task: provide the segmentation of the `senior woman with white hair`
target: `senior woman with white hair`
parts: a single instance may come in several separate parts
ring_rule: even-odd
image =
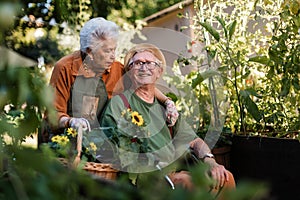
[[[114,94],[123,90],[123,84],[116,84],[121,80],[124,73],[124,66],[119,62],[115,61],[115,51],[117,46],[117,42],[119,34],[119,27],[113,22],[104,19],[99,17],[92,19],[85,23],[80,32],[80,50],[74,52],[62,58],[55,64],[50,81],[50,85],[53,86],[55,93],[54,105],[58,115],[58,128],[63,128],[72,127],[77,128],[81,125],[84,129],[88,130],[99,127],[98,120],[107,101]],[[170,125],[175,121],[178,115],[173,102],[164,95],[158,90],[156,90],[156,96],[166,105],[167,109],[166,113],[169,117]],[[42,132],[39,143],[46,142],[52,136],[46,132]]]
[[[216,189],[216,193],[222,188],[235,188],[235,182],[231,173],[224,168],[224,166],[218,164],[213,157],[209,148],[203,140],[196,136],[193,130],[180,115],[171,131],[167,125],[165,120],[163,107],[155,96],[155,86],[156,82],[163,74],[166,65],[164,55],[155,45],[143,43],[137,45],[128,52],[125,57],[124,66],[128,76],[131,81],[131,88],[112,98],[104,111],[101,123],[101,127],[112,127],[109,129],[105,129],[105,134],[117,145],[120,169],[129,172],[134,183],[137,179],[137,186],[139,183],[139,178],[143,173],[156,170],[154,169],[162,169],[169,179],[176,185],[180,185],[192,191],[193,187],[190,176],[187,171],[176,171],[172,164],[190,149],[194,152],[197,157],[209,165],[209,173],[215,181],[214,189]],[[135,114],[131,116],[133,122],[139,121],[138,126],[145,125],[144,129],[146,133],[139,136],[136,131],[130,133],[129,129],[125,134],[118,128],[125,126],[119,123],[125,112],[128,108]],[[139,148],[138,153],[135,148],[129,148],[133,145],[139,144],[144,144],[144,148]],[[139,159],[142,157],[147,158],[147,163]],[[124,137],[131,139],[124,142]]]

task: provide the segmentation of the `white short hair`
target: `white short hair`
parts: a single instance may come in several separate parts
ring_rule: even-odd
[[[85,53],[86,53],[87,48],[89,48],[93,49],[94,46],[101,44],[101,41],[106,39],[108,38],[113,39],[117,41],[118,36],[119,32],[119,28],[114,22],[110,21],[107,20],[101,17],[97,17],[90,20],[85,23],[80,32],[80,50]]]

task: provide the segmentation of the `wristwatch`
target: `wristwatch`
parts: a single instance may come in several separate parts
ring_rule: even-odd
[[[214,158],[214,155],[211,153],[206,153],[202,159],[204,160],[206,158]]]

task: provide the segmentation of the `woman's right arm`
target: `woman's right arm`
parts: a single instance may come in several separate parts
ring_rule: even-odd
[[[57,112],[57,116],[60,128],[67,127],[67,124],[70,117],[67,112],[67,104],[70,97],[71,85],[72,87],[73,82],[73,78],[70,71],[63,63],[59,62],[54,66],[50,81],[50,85],[54,88],[54,105],[55,109]]]

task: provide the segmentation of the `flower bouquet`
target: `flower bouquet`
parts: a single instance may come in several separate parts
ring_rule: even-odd
[[[64,129],[64,131],[62,134],[53,136],[50,141],[49,144],[50,148],[53,149],[57,157],[62,158],[70,158],[77,154],[74,146],[76,142],[77,135],[77,131],[75,129],[71,128],[66,128],[68,129]]]
[[[89,132],[82,131],[81,127],[77,130],[72,128],[69,128],[64,130],[63,134],[52,137],[50,144],[49,142],[51,148],[55,151],[60,160],[65,166],[72,167],[76,167],[80,166],[82,169],[100,177],[108,179],[115,179],[118,171],[114,169],[111,163],[108,159],[104,160],[103,158],[109,158],[113,163],[113,157],[110,156],[103,156],[103,154],[109,152],[111,155],[113,151],[113,147],[108,143],[106,138],[101,128],[93,130]],[[107,162],[104,163],[100,163],[99,160]]]
[[[118,120],[116,129],[112,131],[112,135],[109,139],[116,145],[120,167],[124,170],[125,169],[130,172],[137,172],[139,167],[150,166],[154,166],[154,158],[150,152],[148,145],[148,138],[150,135],[145,122],[142,116],[137,111],[133,111],[130,109],[122,111],[121,116]]]

